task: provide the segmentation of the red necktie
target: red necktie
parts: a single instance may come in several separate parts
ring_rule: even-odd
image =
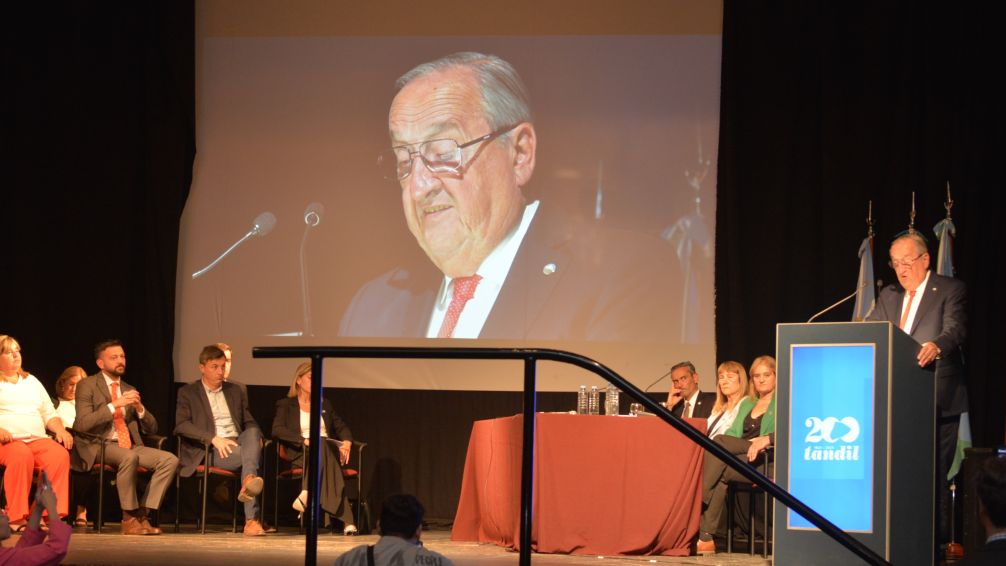
[[[899,326],[900,329],[904,330],[907,322],[916,290],[911,290],[913,291],[909,291],[908,300],[905,306],[904,310]]]
[[[461,277],[453,279],[453,284],[452,299],[444,318],[442,325],[438,333],[438,338],[446,338],[451,337],[453,333],[461,313],[467,302],[474,296],[475,290],[482,278],[479,274],[469,277]]]
[[[114,425],[118,439],[118,444],[121,448],[130,449],[132,445],[131,440],[127,426],[125,422],[123,410],[121,407],[116,407],[113,418]],[[119,398],[119,382],[111,382],[111,390],[112,402]]]

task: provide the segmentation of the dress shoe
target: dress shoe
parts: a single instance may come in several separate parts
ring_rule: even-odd
[[[147,535],[151,534],[140,519],[134,516],[129,515],[124,512],[121,524],[122,534],[125,535]]]
[[[711,554],[715,554],[716,552],[715,541],[713,540],[704,541],[700,539],[696,544],[696,553],[700,555]]]
[[[260,476],[248,475],[244,479],[241,489],[237,497],[240,502],[247,502],[251,501],[263,491],[264,481]]]
[[[153,526],[150,522],[148,518],[145,517],[141,519],[142,525],[149,531],[145,534],[152,535],[158,535],[162,534],[162,530],[158,527]]]
[[[266,531],[261,522],[255,519],[250,519],[246,521],[243,532],[244,536],[262,536],[266,534]]]
[[[162,530],[159,528],[152,525],[149,520],[149,509],[143,508],[137,516],[137,518],[140,522],[147,530],[147,535],[158,535],[162,534]]]
[[[351,524],[346,524],[343,530],[343,536],[356,536],[359,534],[358,530],[356,526]]]

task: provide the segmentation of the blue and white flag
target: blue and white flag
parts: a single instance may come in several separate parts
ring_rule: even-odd
[[[852,321],[864,321],[875,308],[875,290],[872,251],[872,237],[867,236],[863,241],[859,249],[860,266],[857,287],[857,292]]]
[[[955,273],[953,262],[953,241],[957,231],[949,215],[934,226],[934,231],[939,241],[936,270],[937,274],[949,277],[954,277]],[[958,474],[965,455],[965,449],[972,447],[972,442],[969,418],[969,414],[966,410],[960,416],[957,442],[953,461],[947,475],[948,481]]]
[[[934,227],[934,231],[939,241],[939,245],[937,257],[936,273],[943,276],[954,277],[955,273],[953,262],[953,241],[956,235],[956,229],[951,219],[948,217],[941,221]]]

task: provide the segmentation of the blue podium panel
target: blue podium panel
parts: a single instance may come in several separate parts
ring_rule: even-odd
[[[790,410],[789,487],[791,493],[845,531],[866,533],[873,532],[873,492],[876,346],[871,344],[793,344],[790,352],[791,376],[789,387]],[[796,512],[788,511],[788,526],[793,529],[817,529]]]
[[[893,564],[927,565],[933,563],[935,433],[935,384],[933,372],[919,368],[915,358],[920,345],[888,322],[781,324],[777,326],[776,482],[818,513]],[[774,511],[774,563],[778,566],[844,566],[856,561],[849,552],[798,514],[779,504]]]

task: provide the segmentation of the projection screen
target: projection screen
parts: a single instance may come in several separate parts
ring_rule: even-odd
[[[297,361],[251,360],[253,345],[471,345],[561,348],[593,357],[643,388],[680,360],[690,360],[711,376],[714,372],[713,264],[720,55],[720,34],[407,36],[303,35],[279,29],[275,33],[202,35],[198,48],[197,162],[180,232],[177,298],[176,381],[195,380],[199,349],[222,340],[234,348],[235,378],[250,384],[287,385]],[[359,293],[369,283],[408,272],[410,282],[436,292],[443,279],[407,228],[400,185],[382,178],[375,164],[379,152],[389,149],[388,116],[396,79],[414,66],[460,50],[494,54],[511,63],[527,85],[537,139],[536,165],[522,194],[538,207],[514,265],[530,250],[532,229],[555,237],[521,274],[513,267],[488,318],[507,315],[523,324],[470,339],[429,339],[396,323],[383,326],[373,298],[364,301]],[[521,388],[521,367],[513,362],[331,360],[325,364],[327,387],[479,390],[515,390]],[[574,368],[540,363],[539,389],[565,391],[601,380]],[[562,282],[545,292],[520,292],[516,303],[503,303],[504,292],[542,280]],[[264,212],[276,221],[265,235],[248,235]],[[197,273],[245,236],[249,236],[211,269],[193,279]],[[560,307],[582,295],[586,303],[571,309]],[[363,330],[348,320],[368,320]],[[420,318],[429,316],[427,307],[418,307]]]

